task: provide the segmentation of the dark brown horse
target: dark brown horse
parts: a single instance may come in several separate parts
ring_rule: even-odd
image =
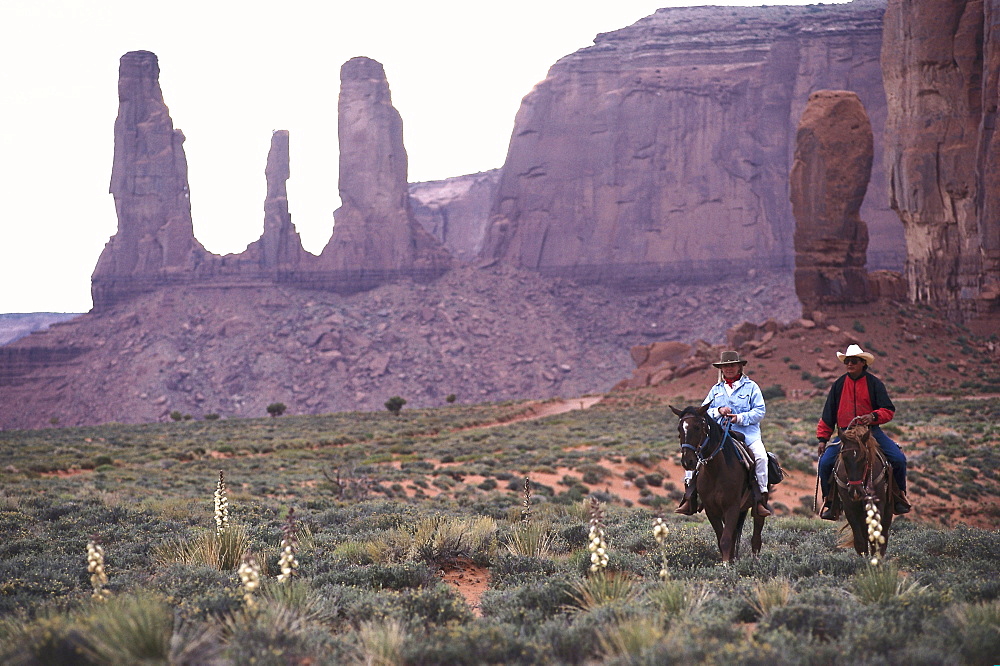
[[[875,555],[877,548],[880,555],[885,556],[892,517],[892,479],[891,468],[880,452],[876,441],[871,435],[869,426],[851,423],[848,428],[839,430],[840,450],[834,473],[845,516],[853,532],[853,545],[858,554],[864,556]],[[869,502],[877,511],[881,538],[880,543],[871,543],[869,536],[868,517],[867,513]]]
[[[753,495],[750,484],[757,481],[740,460],[734,439],[728,436],[715,420],[707,416],[708,404],[699,408],[687,407],[683,410],[669,407],[679,417],[678,430],[681,446],[681,460],[685,470],[696,471],[696,489],[717,537],[718,545],[724,564],[738,558],[740,539],[747,513],[753,507]],[[761,533],[764,522],[764,517],[753,516],[754,525],[751,544],[754,555],[758,554],[762,545]]]

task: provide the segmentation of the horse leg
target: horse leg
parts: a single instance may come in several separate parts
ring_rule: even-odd
[[[723,562],[728,562],[729,559],[727,550],[723,545],[725,531],[725,527],[722,515],[714,513],[710,513],[706,507],[706,513],[713,528],[716,534],[717,542]]]
[[[719,541],[720,552],[723,554],[723,561],[727,562],[737,557],[739,533],[735,530],[740,524],[739,517],[742,513],[745,517],[745,510],[741,511],[738,507],[731,507],[726,510],[723,519],[723,528],[722,535]]]
[[[752,551],[755,556],[759,555],[762,545],[762,529],[766,518],[754,515],[754,521],[753,532],[751,540]]]
[[[738,560],[741,538],[747,515],[747,510],[743,510],[739,513],[733,535],[733,558]]]

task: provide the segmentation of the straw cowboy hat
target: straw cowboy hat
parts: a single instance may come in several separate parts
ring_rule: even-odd
[[[859,345],[855,344],[851,344],[844,353],[838,351],[837,354],[838,359],[843,363],[848,357],[855,357],[863,359],[870,366],[874,361],[874,355],[863,351]]]
[[[737,351],[723,351],[720,357],[720,361],[712,364],[715,368],[720,368],[725,365],[738,364],[744,366],[749,362],[745,360],[741,360]]]

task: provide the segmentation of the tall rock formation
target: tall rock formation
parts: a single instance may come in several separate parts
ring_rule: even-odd
[[[261,269],[272,271],[298,269],[306,259],[306,254],[302,247],[300,237],[292,223],[288,207],[287,190],[287,181],[290,176],[289,153],[289,134],[287,130],[277,130],[273,132],[265,170],[267,190],[264,206],[264,229],[260,239],[249,245],[241,258],[245,261],[255,262]]]
[[[904,225],[907,248],[906,275],[910,300],[948,307],[960,316],[995,308],[1000,294],[1000,150],[995,133],[1000,65],[1000,3],[991,0],[889,0],[885,18],[885,37],[882,59],[889,112],[886,157],[890,172],[890,199]]]
[[[185,280],[209,254],[195,239],[192,225],[183,132],[174,129],[158,83],[159,69],[156,55],[145,50],[126,53],[120,60],[119,85],[119,110],[114,130],[115,146],[110,192],[114,196],[119,229],[106,246],[99,260],[92,279],[92,292],[95,308],[100,309],[128,296],[145,292],[177,279]]]
[[[852,91],[823,91],[811,94],[798,127],[794,162],[790,174],[790,197],[796,222],[794,241],[796,254],[795,283],[796,292],[806,311],[825,305],[868,302],[871,298],[865,265],[869,239],[867,227],[859,213],[867,188],[872,168],[873,144],[871,125],[860,99]]]
[[[550,274],[591,281],[633,284],[745,274],[748,268],[792,270],[794,221],[787,195],[787,178],[792,161],[795,128],[809,93],[819,89],[854,89],[870,113],[878,152],[885,111],[880,73],[881,23],[884,3],[856,1],[845,5],[737,8],[710,7],[663,9],[627,28],[598,36],[594,45],[560,60],[521,104],[485,240],[484,256]],[[879,172],[870,187],[873,197],[862,213],[871,225],[876,263],[902,265],[902,233],[885,197],[886,188]]]
[[[401,117],[391,103],[390,92],[382,64],[368,58],[355,57],[341,67],[341,90],[338,109],[340,156],[339,188],[342,205],[334,214],[335,221],[333,236],[320,256],[319,269],[330,274],[331,287],[355,292],[400,277],[435,278],[448,269],[450,256],[433,237],[415,221],[410,205],[407,182],[407,156],[403,145]]]

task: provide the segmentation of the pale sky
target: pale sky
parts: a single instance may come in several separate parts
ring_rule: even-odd
[[[0,222],[0,312],[85,312],[91,308],[90,277],[105,243],[117,230],[113,199],[108,192],[112,164],[119,58],[128,51],[147,50],[159,56],[160,85],[175,127],[184,131],[195,235],[209,251],[219,254],[242,251],[263,229],[264,170],[272,129],[290,130],[289,206],[306,249],[317,254],[330,238],[338,196],[337,104],[340,66],[353,56],[367,56],[384,64],[394,105],[402,116],[410,182],[442,179],[502,166],[520,101],[558,59],[592,43],[597,34],[625,27],[663,7],[708,3],[689,0],[513,0],[486,3],[466,0],[268,1],[173,0],[165,3],[130,0],[1,0],[0,5]],[[710,4],[751,6],[759,1],[722,0]],[[813,4],[793,0],[769,4]]]

